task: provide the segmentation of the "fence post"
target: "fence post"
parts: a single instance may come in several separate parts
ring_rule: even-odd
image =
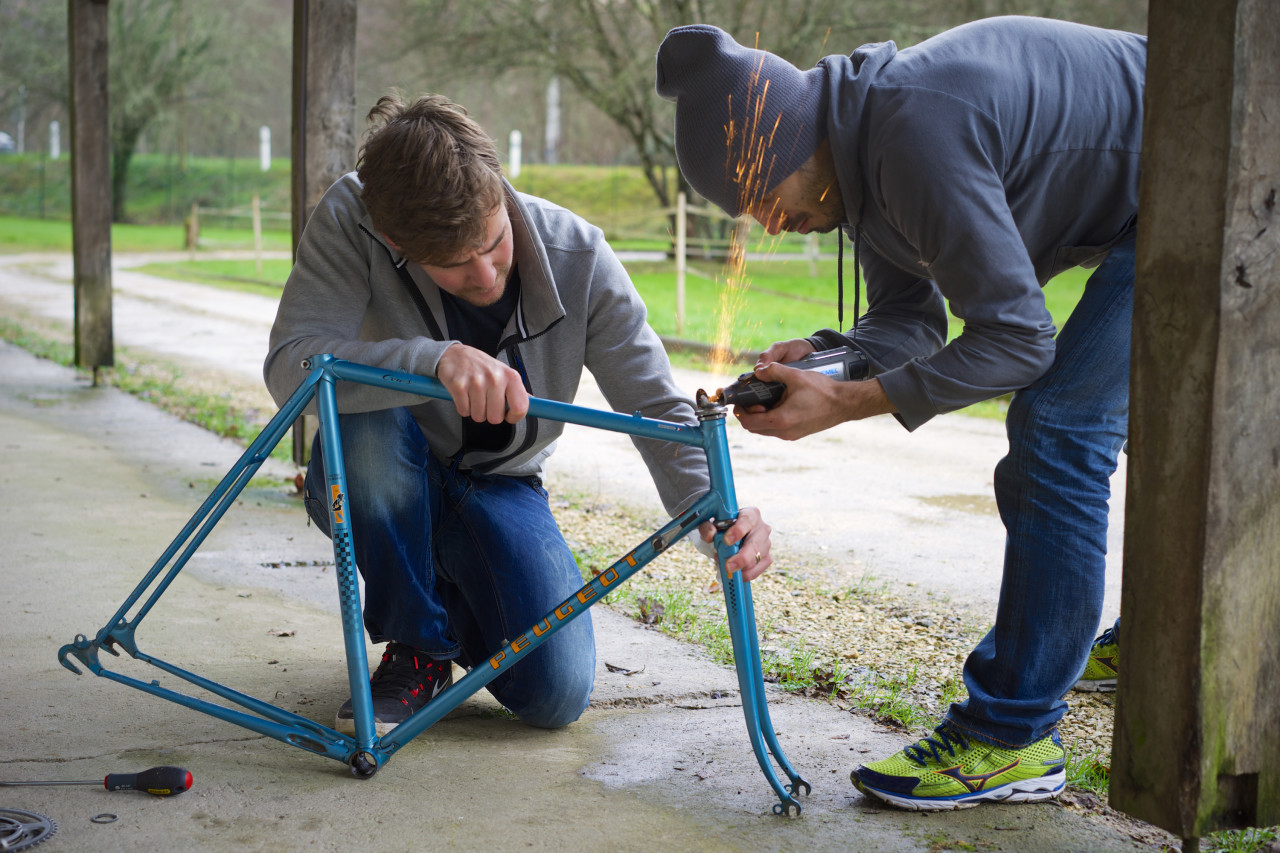
[[[198,246],[199,232],[198,209],[198,203],[193,202],[190,214],[186,222],[186,228],[185,245],[188,250],[194,252]]]
[[[684,337],[685,306],[685,296],[687,253],[687,195],[682,191],[677,194],[676,235],[675,258],[676,266],[676,331],[677,337]]]
[[[256,276],[260,279],[262,275],[262,226],[261,222],[260,195],[256,192],[252,197],[251,204],[253,236],[253,241],[255,257],[255,266]]]

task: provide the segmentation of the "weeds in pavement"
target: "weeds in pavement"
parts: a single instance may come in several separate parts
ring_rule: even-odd
[[[1110,770],[1108,757],[1095,751],[1082,756],[1068,747],[1066,757],[1066,766],[1067,782],[1074,787],[1094,794],[1105,800],[1109,793],[1109,774]]]
[[[1270,827],[1268,828],[1248,828],[1240,830],[1231,830],[1215,833],[1202,840],[1201,847],[1202,853],[1262,853],[1276,849],[1276,842],[1280,841],[1280,827]]]

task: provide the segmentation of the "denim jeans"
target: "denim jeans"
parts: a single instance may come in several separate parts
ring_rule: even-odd
[[[339,415],[355,560],[365,583],[364,624],[373,642],[397,641],[424,650],[439,660],[457,658],[468,668],[484,662],[505,642],[530,628],[583,584],[575,560],[551,514],[547,496],[538,479],[490,475],[455,469],[436,458],[407,408]],[[500,703],[531,725],[553,729],[576,720],[586,708],[594,682],[595,644],[589,611],[568,624],[487,686]],[[317,436],[306,478],[307,513],[325,534],[330,536],[322,449]]]
[[[1104,595],[1110,478],[1127,435],[1130,351],[1134,272],[1134,240],[1117,245],[1089,279],[1082,298],[1057,337],[1055,361],[1044,377],[1014,395],[1006,420],[1010,452],[995,467],[995,499],[1007,534],[1003,577],[995,624],[967,658],[964,671],[968,700],[952,706],[946,718],[958,728],[986,742],[1021,748],[1043,737],[1056,726],[1068,707],[1063,699],[1081,673],[1100,620]]]

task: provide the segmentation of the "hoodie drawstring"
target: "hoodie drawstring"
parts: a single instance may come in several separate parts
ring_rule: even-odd
[[[860,314],[860,278],[861,274],[860,253],[861,234],[859,228],[855,226],[854,233],[855,292],[855,311],[852,329],[852,336],[855,340],[857,336],[858,319]],[[843,276],[843,254],[845,234],[843,229],[839,229],[837,277],[838,283],[838,330],[843,331],[843,299],[844,295]]]

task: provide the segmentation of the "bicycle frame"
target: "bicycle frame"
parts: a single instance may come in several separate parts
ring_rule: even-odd
[[[529,416],[700,447],[706,452],[712,488],[680,517],[663,526],[514,639],[387,734],[376,737],[360,599],[347,504],[347,485],[337,413],[336,382],[345,381],[438,399],[452,399],[436,379],[346,362],[325,354],[307,359],[308,376],[223,478],[104,627],[91,640],[82,634],[59,650],[59,661],[72,672],[81,674],[73,659],[95,674],[317,754],[346,763],[358,778],[369,778],[401,748],[588,609],[704,521],[715,520],[717,558],[749,738],[760,768],[780,800],[772,809],[778,814],[801,813],[795,794],[811,787],[789,764],[777,740],[766,702],[750,585],[725,570],[725,563],[739,548],[725,543],[723,534],[738,514],[725,430],[726,409],[701,397],[697,426],[597,410],[539,398],[530,398]],[[324,455],[341,618],[355,726],[353,737],[193,673],[137,649],[136,629],[312,400],[317,404],[321,445]],[[118,657],[117,646],[133,657],[246,710],[239,710],[108,670],[99,659],[100,649]],[[770,760],[770,754],[789,781],[781,782]]]

